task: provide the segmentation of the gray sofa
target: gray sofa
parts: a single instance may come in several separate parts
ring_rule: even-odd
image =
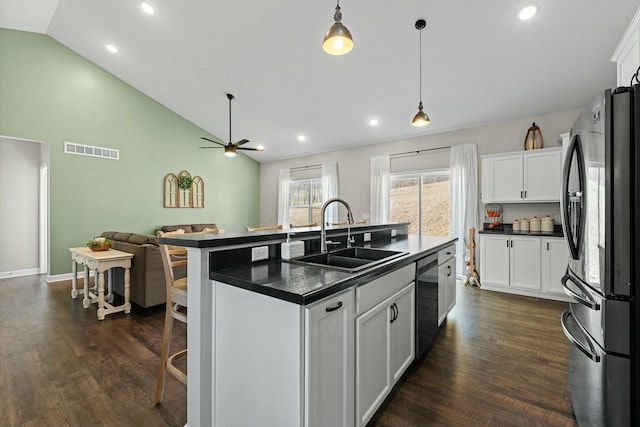
[[[149,235],[111,231],[102,232],[101,236],[107,238],[113,242],[113,249],[133,254],[130,276],[130,301],[150,313],[154,306],[166,303],[166,293],[164,272],[157,237]],[[160,229],[167,232],[183,229],[186,233],[195,232],[200,232],[206,228],[216,228],[216,224],[189,224],[187,225],[165,226]],[[124,295],[124,269],[116,267],[113,278],[114,292],[120,295]],[[175,270],[176,278],[186,277],[186,267],[180,267]]]

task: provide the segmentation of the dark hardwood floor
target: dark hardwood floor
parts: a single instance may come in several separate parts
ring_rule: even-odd
[[[153,402],[163,324],[164,310],[159,310],[148,317],[136,309],[129,315],[119,313],[107,316],[104,321],[97,321],[95,305],[85,311],[80,300],[70,299],[70,282],[46,284],[41,276],[0,279],[0,426],[183,426],[186,420],[186,388],[170,376],[167,380],[164,403],[156,407]],[[566,375],[567,343],[559,326],[559,316],[567,304],[462,287],[459,283],[457,305],[428,356],[415,365],[376,417],[370,422],[370,427],[441,426],[576,426],[569,398]],[[174,335],[179,338],[175,348],[185,345],[185,327],[176,323]]]

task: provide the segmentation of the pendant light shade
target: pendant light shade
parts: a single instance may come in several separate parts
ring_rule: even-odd
[[[421,101],[420,100],[419,107],[419,111],[414,117],[412,121],[412,125],[417,127],[424,126],[428,125],[430,122],[430,120],[428,116],[423,110],[423,105]]]
[[[327,53],[333,55],[342,55],[351,51],[353,47],[353,41],[350,31],[341,23],[342,15],[338,0],[334,15],[334,23],[324,37],[323,44],[323,50]]]
[[[412,121],[412,125],[417,127],[429,125],[430,121],[428,115],[423,111],[422,94],[422,87],[421,83],[422,75],[422,66],[421,35],[422,31],[426,26],[426,22],[423,18],[415,22],[415,28],[419,30],[420,38],[419,36],[420,44],[420,56],[419,54],[420,62],[419,71],[420,93],[420,103],[419,101],[418,113],[414,117]]]

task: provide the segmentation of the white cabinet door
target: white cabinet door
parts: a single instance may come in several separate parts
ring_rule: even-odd
[[[447,313],[449,313],[456,304],[456,257],[452,257],[447,263],[448,270],[447,273]]]
[[[483,171],[482,194],[482,200],[486,203],[494,201],[511,202],[522,201],[523,181],[523,173],[522,154],[494,157],[483,159],[482,163]]]
[[[371,418],[390,390],[389,356],[390,324],[392,308],[389,299],[381,303],[358,317],[356,322],[356,423],[358,427],[364,426]]]
[[[386,397],[395,383],[402,375],[414,359],[415,355],[415,284],[412,282],[402,289],[381,303],[356,318],[356,422],[356,426],[362,427],[367,424]]]
[[[561,177],[561,150],[555,149],[542,149],[532,151],[528,153],[523,157],[524,165],[524,191],[523,196],[524,201],[560,201]]]
[[[354,423],[354,336],[353,291],[349,290],[313,305],[306,309],[306,355],[305,427],[339,426],[344,427],[352,427]]]
[[[565,273],[567,267],[569,254],[564,239],[560,238],[547,238],[542,240],[541,269],[542,279],[542,291],[565,295],[560,281]]]
[[[456,257],[454,256],[438,266],[438,327],[446,320],[447,315],[451,310],[455,304],[456,300]]]
[[[510,241],[510,285],[514,287],[529,289],[540,290],[540,239],[536,237],[521,237],[511,236]]]
[[[480,237],[480,275],[483,283],[491,284],[501,286],[509,286],[509,237],[504,235],[488,235],[482,234]]]
[[[414,285],[411,284],[398,293],[394,298],[392,305],[395,309],[390,322],[390,370],[392,385],[396,383],[414,359],[415,355],[415,310]]]
[[[446,318],[447,314],[447,263],[439,265],[438,270],[438,326],[441,326]]]

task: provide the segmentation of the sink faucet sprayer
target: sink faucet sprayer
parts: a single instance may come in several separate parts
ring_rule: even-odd
[[[350,247],[351,243],[352,243],[350,233],[350,225],[354,223],[352,211],[349,204],[344,200],[340,198],[331,198],[324,202],[321,208],[321,235],[320,233],[321,241],[321,252],[326,254],[327,250],[327,244],[338,244],[339,242],[326,241],[326,232],[325,227],[326,223],[325,216],[325,212],[328,205],[334,202],[340,202],[345,206],[347,210],[348,230],[347,243],[347,247]]]

